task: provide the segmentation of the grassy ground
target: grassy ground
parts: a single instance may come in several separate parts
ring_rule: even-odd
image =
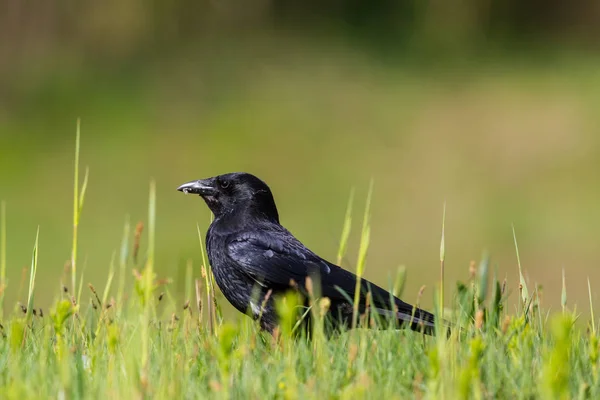
[[[140,296],[126,310],[118,307],[74,308],[66,295],[47,316],[15,316],[4,322],[5,337],[0,347],[0,392],[3,398],[19,399],[30,398],[255,398],[505,398],[509,399],[554,398],[598,398],[598,339],[596,333],[572,328],[573,318],[570,314],[552,316],[549,321],[536,310],[528,314],[513,315],[476,312],[474,321],[468,321],[462,334],[434,339],[410,332],[357,330],[329,340],[317,336],[311,341],[290,338],[285,332],[276,340],[261,335],[247,320],[237,325],[217,323],[213,332],[199,317],[195,304],[184,310],[181,306],[169,305],[155,315],[154,305],[145,308]],[[152,302],[158,306],[156,296],[151,296]]]
[[[36,301],[38,252],[43,252],[45,241],[36,238],[23,290],[27,301],[2,317],[0,345],[0,397],[10,399],[39,398],[268,398],[517,398],[597,398],[600,394],[598,375],[599,344],[593,311],[590,318],[567,308],[568,293],[563,274],[562,311],[546,313],[541,293],[520,274],[520,286],[512,289],[519,300],[516,309],[506,303],[512,287],[498,278],[486,255],[479,264],[472,264],[468,281],[454,285],[442,282],[442,287],[453,294],[451,303],[435,305],[453,326],[451,337],[442,334],[432,337],[405,331],[356,329],[326,340],[317,322],[311,340],[293,336],[296,317],[293,296],[280,300],[279,307],[283,323],[275,338],[262,334],[248,318],[226,323],[221,316],[222,299],[218,298],[204,260],[201,270],[188,263],[183,281],[184,304],[173,295],[171,283],[155,274],[156,186],[151,183],[146,227],[125,225],[120,252],[113,255],[104,285],[87,285],[78,250],[78,220],[85,203],[87,175],[77,170],[73,206],[73,239],[70,262],[59,279],[64,283],[50,309],[41,309]],[[364,259],[370,236],[369,211],[367,207],[360,235],[358,273],[364,273]],[[319,320],[328,303],[315,295],[310,312]],[[402,296],[405,279],[401,270],[390,290]],[[358,326],[379,324],[370,315],[359,316]],[[338,258],[344,258],[348,235],[343,234]],[[446,245],[443,239],[440,248],[440,268],[444,268]],[[6,288],[5,261],[2,261],[2,295]],[[147,251],[139,251],[140,240],[147,240]],[[133,284],[126,283],[125,276],[133,272]],[[7,236],[2,214],[2,239]],[[344,233],[352,226],[347,216]],[[2,258],[7,249],[2,245]]]

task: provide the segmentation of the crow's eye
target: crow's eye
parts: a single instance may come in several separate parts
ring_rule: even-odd
[[[224,189],[228,188],[230,185],[230,181],[226,180],[220,180],[219,183],[220,187]]]

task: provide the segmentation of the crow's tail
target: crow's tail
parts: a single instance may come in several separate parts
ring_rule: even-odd
[[[390,318],[395,318],[399,323],[401,327],[408,327],[412,330],[422,332],[429,335],[435,335],[435,316],[429,312],[409,305],[403,302],[402,307],[398,307],[398,311],[392,311],[380,308],[376,308],[374,309],[377,314]]]

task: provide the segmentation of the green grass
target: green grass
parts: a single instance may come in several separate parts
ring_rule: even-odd
[[[452,303],[437,308],[453,326],[452,335],[425,336],[417,332],[389,329],[369,330],[362,327],[381,323],[369,315],[356,315],[352,322],[359,328],[327,339],[322,332],[324,322],[321,318],[329,303],[325,299],[311,298],[311,312],[317,319],[311,341],[293,331],[297,322],[293,295],[279,300],[278,309],[283,320],[275,338],[263,333],[248,317],[233,322],[224,319],[203,248],[202,229],[198,228],[203,265],[197,266],[188,261],[184,283],[185,303],[178,302],[169,281],[159,280],[154,272],[157,198],[154,180],[150,185],[147,230],[138,225],[132,239],[129,218],[125,222],[117,275],[115,271],[116,252],[111,260],[101,298],[94,284],[89,283],[89,303],[82,303],[83,268],[76,287],[77,222],[82,211],[87,178],[80,192],[78,188],[79,131],[78,127],[75,181],[73,262],[62,278],[66,285],[58,291],[49,313],[35,303],[36,275],[38,271],[38,254],[53,243],[41,228],[36,235],[31,263],[28,302],[2,318],[0,346],[0,397],[10,399],[39,398],[77,399],[82,398],[336,398],[511,398],[598,398],[599,344],[593,312],[589,318],[567,308],[567,287],[563,273],[562,312],[547,313],[538,287],[529,294],[519,260],[521,303],[514,309],[507,308],[510,286],[493,276],[490,283],[488,255],[483,257],[478,269],[474,265],[468,280],[456,284]],[[365,209],[357,271],[360,276],[364,272],[370,236],[370,189]],[[352,194],[340,243],[339,258],[345,255],[351,224]],[[402,297],[406,269],[400,268],[393,292]],[[142,234],[148,243],[143,265],[135,262]],[[445,225],[443,221],[440,255],[442,280],[445,256]],[[6,239],[4,205],[2,209],[2,244]],[[135,276],[132,286],[125,281],[127,269]],[[588,280],[590,307],[593,311],[592,288]],[[7,286],[3,272],[2,286],[10,290],[16,285]],[[6,246],[2,245],[0,259],[4,261]],[[448,284],[438,281],[440,290]],[[437,327],[446,333],[442,323]]]

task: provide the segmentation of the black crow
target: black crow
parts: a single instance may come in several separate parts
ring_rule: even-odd
[[[188,182],[177,188],[181,192],[196,194],[202,197],[214,215],[214,219],[209,228],[206,237],[207,253],[216,282],[227,300],[240,312],[249,314],[260,322],[262,328],[272,333],[278,321],[274,300],[289,290],[297,290],[307,296],[306,278],[310,277],[320,289],[320,295],[330,300],[328,319],[333,327],[350,327],[353,313],[352,301],[355,295],[357,278],[354,274],[321,258],[310,250],[280,224],[278,212],[271,190],[262,180],[248,173],[230,173],[210,178]],[[414,307],[393,296],[386,290],[362,278],[359,311],[364,312],[366,308],[367,292],[371,293],[369,312],[377,314],[402,326],[432,334],[434,330],[434,317],[431,313]]]

